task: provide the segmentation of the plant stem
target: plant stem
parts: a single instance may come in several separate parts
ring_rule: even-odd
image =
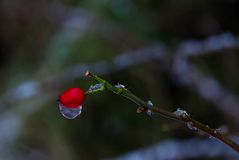
[[[187,124],[190,129],[202,131],[210,136],[215,138],[227,145],[236,151],[239,152],[239,145],[229,138],[221,133],[216,129],[210,128],[209,126],[191,118],[186,112],[187,111],[180,110],[184,112],[180,114],[172,113],[167,111],[151,105],[138,97],[124,87],[117,87],[112,85],[107,81],[87,71],[85,75],[93,78],[100,83],[103,83],[105,88],[115,93],[116,94],[123,96],[137,104],[139,106],[138,111],[138,112],[142,112],[150,110],[153,113],[159,114],[164,117],[170,119],[171,119]]]

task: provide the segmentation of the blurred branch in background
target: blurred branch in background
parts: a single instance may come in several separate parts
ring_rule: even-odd
[[[22,101],[17,105],[16,105],[12,108],[1,114],[0,119],[0,126],[1,130],[0,135],[0,158],[3,159],[15,159],[17,156],[20,160],[20,156],[15,154],[18,153],[16,146],[14,144],[17,139],[21,134],[23,129],[24,124],[31,115],[32,114],[40,109],[42,106],[44,104],[51,99],[53,94],[49,94],[49,91],[48,94],[41,94],[40,97],[31,97],[31,99],[27,101]]]
[[[115,45],[120,45],[123,50],[129,46],[139,47],[146,43],[138,38],[133,34],[118,24],[116,24],[101,17],[95,13],[91,12],[86,9],[81,8],[77,7],[71,7],[67,8],[64,6],[57,4],[53,4],[49,7],[48,11],[51,16],[50,20],[54,21],[56,18],[54,17],[59,17],[60,15],[64,15],[65,19],[62,23],[60,29],[59,33],[54,36],[47,51],[49,55],[45,64],[43,64],[43,69],[46,64],[51,66],[54,68],[58,68],[62,61],[64,61],[72,47],[75,41],[77,41],[84,37],[87,33],[95,34],[105,39],[111,43]],[[56,63],[55,59],[59,60]],[[55,11],[56,10],[59,12],[52,12]]]
[[[220,110],[224,113],[230,116],[234,119],[237,120],[234,122],[239,123],[239,97],[228,90],[221,85],[218,80],[210,76],[208,76],[202,73],[196,66],[189,63],[188,60],[184,59],[180,57],[176,57],[173,66],[173,76],[175,75],[179,83],[193,90],[198,93],[198,95],[202,97],[204,99],[213,103]]]
[[[230,33],[224,33],[224,34],[212,36],[203,41],[197,40],[191,40],[183,42],[177,46],[177,54],[186,58],[188,58],[191,56],[199,56],[207,54],[215,53],[218,51],[222,51],[226,49],[238,49],[239,47],[239,37],[235,36]]]
[[[197,55],[215,53],[212,51],[228,49],[237,49],[239,46],[239,42],[238,38],[230,34],[230,41],[223,40],[228,36],[228,32],[219,36],[210,37],[204,41],[197,41],[197,47],[188,48],[183,46],[189,46],[193,41],[182,42],[179,46],[180,49],[172,54],[170,52],[165,45],[159,43],[148,47],[137,49],[139,50],[128,52],[124,52],[114,58],[110,61],[101,61],[91,64],[84,64],[74,65],[61,72],[61,74],[54,75],[50,75],[39,81],[31,80],[20,85],[14,89],[9,89],[9,92],[2,96],[1,101],[1,109],[7,104],[11,104],[22,100],[31,98],[33,96],[38,96],[42,93],[41,89],[48,87],[54,87],[71,81],[77,78],[81,78],[84,74],[86,70],[90,70],[95,73],[100,75],[120,71],[132,67],[132,66],[150,62],[158,62],[159,67],[163,68],[172,72],[172,79],[176,77],[179,83],[193,89],[203,98],[214,103],[218,108],[233,118],[237,119],[236,123],[239,123],[238,119],[239,111],[239,97],[226,89],[217,80],[200,72],[197,67],[189,63],[185,56],[186,55]],[[169,62],[172,58],[174,63]],[[218,45],[214,47],[210,44]]]
[[[158,144],[131,152],[113,159],[118,160],[146,160],[144,159],[156,160],[160,159],[161,160],[178,160],[200,158],[208,158],[223,157],[231,160],[238,159],[239,157],[238,153],[234,152],[222,144],[217,143],[215,139],[209,139],[191,138],[193,139],[180,140],[172,139],[163,141]],[[239,142],[239,138],[237,137],[238,138],[233,138],[236,139],[238,143]]]

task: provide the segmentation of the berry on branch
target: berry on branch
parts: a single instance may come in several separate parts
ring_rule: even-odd
[[[85,91],[83,89],[79,88],[72,88],[65,91],[61,96],[60,94],[58,102],[59,108],[61,113],[65,118],[72,119],[76,118],[81,112],[82,108],[82,104],[84,103],[85,99]]]

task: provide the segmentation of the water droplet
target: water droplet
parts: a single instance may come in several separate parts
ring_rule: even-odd
[[[147,113],[146,111],[147,115],[152,116],[153,114],[152,110],[148,109],[147,108]]]
[[[146,103],[150,106],[148,106],[149,108],[149,109],[147,109],[147,113],[146,111],[147,115],[152,116],[153,114],[153,110],[152,112],[151,108],[153,108],[153,104],[150,100]]]
[[[92,85],[89,87],[88,92],[95,92],[104,90],[104,83],[97,83],[99,84]]]
[[[179,108],[177,108],[177,109],[174,113],[176,116],[186,118],[191,116],[187,113],[188,112]]]
[[[197,131],[199,129],[197,128],[192,124],[194,123],[190,121],[188,122],[187,123],[187,127],[191,130]]]
[[[153,107],[153,105],[152,101],[148,100],[147,104],[152,107]]]
[[[82,106],[80,106],[76,108],[70,108],[66,107],[60,103],[59,104],[60,113],[66,118],[69,119],[73,119],[77,117],[77,116],[81,114]]]
[[[226,126],[222,126],[218,128],[217,127],[216,132],[217,132],[221,134],[225,134],[228,133],[228,127]]]
[[[117,88],[125,88],[125,86],[119,83],[116,85],[114,86]]]

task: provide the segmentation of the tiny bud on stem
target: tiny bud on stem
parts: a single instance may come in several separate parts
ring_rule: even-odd
[[[92,76],[92,73],[90,71],[86,71],[85,74],[85,76]]]

